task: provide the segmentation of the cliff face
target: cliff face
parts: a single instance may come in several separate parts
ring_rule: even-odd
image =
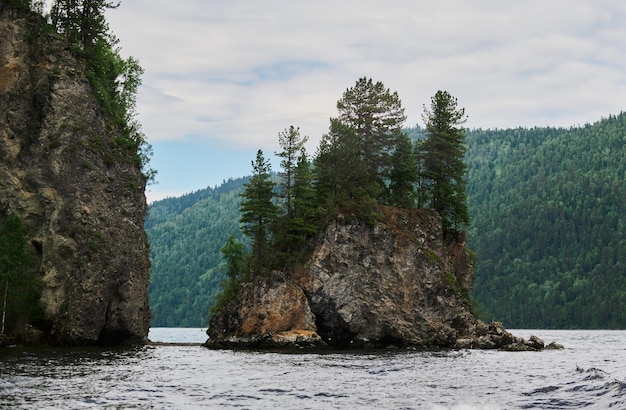
[[[146,205],[144,193],[145,179],[131,153],[122,146],[123,136],[103,113],[84,74],[84,65],[74,58],[63,41],[54,35],[43,33],[40,16],[15,11],[3,1],[0,10],[0,218],[13,213],[25,222],[42,283],[40,302],[45,316],[45,334],[50,343],[75,345],[108,342],[121,343],[145,340],[149,326],[148,289],[149,275],[148,245],[143,228]]]
[[[472,261],[465,247],[465,235],[460,233],[444,239],[440,217],[436,212],[428,210],[404,210],[384,207],[385,221],[372,226],[356,221],[349,222],[340,220],[330,224],[318,237],[314,251],[305,267],[290,275],[279,274],[269,283],[259,279],[242,291],[243,299],[212,319],[208,331],[207,347],[280,347],[327,346],[335,348],[366,347],[466,348],[509,348],[517,350],[531,350],[544,347],[542,342],[527,342],[511,335],[498,324],[486,324],[477,320],[470,311],[468,297],[473,281]]]
[[[464,296],[469,289],[462,290],[460,283],[472,284],[472,269],[468,259],[463,263],[455,263],[449,247],[444,244],[440,217],[435,213],[427,210],[409,211],[387,208],[386,222],[370,227],[360,222],[352,223],[336,222],[330,225],[318,243],[307,269],[299,276],[298,281],[307,295],[316,318],[317,329],[325,341],[341,345],[355,344],[435,346],[452,344],[459,334],[467,333],[467,317],[471,316]],[[465,254],[464,243],[453,241],[452,248],[460,246]]]

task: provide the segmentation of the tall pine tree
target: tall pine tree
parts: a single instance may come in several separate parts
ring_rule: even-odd
[[[438,91],[431,99],[430,109],[424,107],[424,113],[423,118],[426,124],[426,133],[427,137],[421,145],[421,158],[422,162],[421,177],[421,185],[425,192],[426,206],[439,212],[442,218],[444,230],[456,229],[460,225],[469,225],[470,219],[467,207],[465,190],[466,186],[465,175],[467,169],[464,158],[467,149],[465,143],[465,129],[460,126],[466,122],[465,109],[458,107],[458,100],[446,91]]]
[[[390,156],[394,149],[401,132],[402,126],[406,118],[397,92],[392,92],[381,82],[374,82],[370,79],[364,77],[359,79],[353,87],[346,90],[341,98],[337,103],[340,121],[354,129],[359,141],[360,156],[366,166],[368,177],[380,186],[382,195],[386,186],[385,182],[389,175],[390,163]]]
[[[279,146],[283,150],[275,154],[281,158],[280,166],[282,171],[278,173],[281,178],[279,185],[280,189],[280,195],[283,201],[286,215],[286,221],[288,222],[293,219],[294,215],[293,198],[293,188],[295,180],[295,170],[299,155],[308,139],[308,136],[301,136],[298,128],[290,125],[290,128],[283,131],[278,135],[279,139]]]
[[[254,274],[261,275],[269,272],[273,262],[273,253],[271,249],[271,227],[274,223],[279,212],[279,208],[273,203],[275,183],[270,179],[271,167],[269,161],[265,159],[262,150],[258,150],[256,160],[252,162],[253,173],[249,182],[244,184],[245,190],[242,195],[243,199],[240,206],[241,216],[240,220],[243,225],[243,232],[250,238],[252,249],[250,268]]]
[[[113,9],[119,7],[120,3],[115,4],[104,0],[55,0],[52,5],[50,14],[52,23],[59,33],[63,33],[72,44],[80,45],[83,51],[88,55],[92,52],[92,50],[99,42],[103,42],[113,47],[117,41],[109,31],[109,28],[104,16],[106,9]]]

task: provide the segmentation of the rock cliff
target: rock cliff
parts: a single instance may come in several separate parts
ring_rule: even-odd
[[[124,136],[102,110],[85,75],[85,65],[74,57],[63,40],[45,29],[41,16],[15,10],[5,2],[0,2],[0,218],[13,213],[26,223],[31,246],[42,283],[39,303],[44,315],[41,326],[45,343],[70,345],[137,342],[146,339],[149,326],[148,292],[149,272],[148,246],[143,227],[146,205],[144,190],[146,182],[133,152],[124,147]],[[18,322],[14,323],[16,333],[26,324]]]
[[[544,346],[533,339],[532,343],[513,336],[498,323],[486,324],[476,319],[470,309],[468,296],[473,282],[472,260],[465,247],[465,234],[460,232],[444,238],[441,219],[436,212],[428,210],[405,210],[383,207],[384,221],[371,226],[357,220],[350,221],[338,220],[330,224],[317,238],[314,250],[305,266],[292,274],[276,273],[271,281],[257,280],[241,289],[241,301],[232,304],[211,319],[206,347],[281,347],[326,346],[336,348],[395,347],[434,348],[508,348],[512,350],[535,350]]]

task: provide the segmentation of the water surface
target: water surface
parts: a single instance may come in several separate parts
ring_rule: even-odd
[[[600,409],[626,409],[626,331],[534,331],[516,330],[514,334],[525,337],[535,334],[547,342],[556,341],[565,345],[565,350],[536,352],[509,352],[468,350],[437,352],[378,351],[342,353],[310,353],[292,354],[209,350],[198,346],[150,346],[129,350],[95,349],[34,349],[12,348],[0,349],[0,408],[136,408],[175,409],[216,408],[261,409],[277,408],[290,409],[567,409],[579,408]],[[202,343],[206,337],[201,329],[152,329],[150,335],[153,341]]]

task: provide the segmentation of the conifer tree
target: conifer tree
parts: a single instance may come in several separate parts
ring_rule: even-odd
[[[320,143],[315,161],[315,167],[317,178],[316,187],[322,208],[326,210],[326,217],[331,219],[340,213],[355,215],[365,220],[372,221],[376,216],[377,199],[380,195],[381,189],[379,184],[373,181],[362,155],[362,140],[353,127],[344,123],[338,119],[331,119],[331,125],[328,134],[324,135]]]
[[[267,273],[273,261],[270,242],[271,227],[274,223],[279,211],[278,207],[273,203],[275,183],[270,179],[271,165],[264,157],[263,152],[259,149],[257,153],[256,160],[252,162],[253,173],[249,182],[244,184],[245,190],[242,195],[243,199],[240,206],[241,216],[240,220],[243,225],[243,232],[251,239],[252,253],[251,269],[256,274],[262,274]]]
[[[280,257],[284,266],[288,270],[297,262],[306,250],[307,240],[317,232],[317,218],[316,195],[313,183],[313,172],[305,149],[303,146],[293,172],[293,184],[291,192],[292,199],[291,204],[291,214],[285,212],[278,221],[275,242]]]
[[[431,99],[430,109],[424,108],[423,118],[426,124],[426,131],[427,137],[421,145],[422,173],[423,188],[425,192],[427,206],[439,212],[443,221],[444,230],[454,229],[459,225],[469,225],[470,221],[466,200],[465,190],[466,186],[465,175],[467,167],[463,160],[467,149],[465,145],[465,129],[460,126],[466,121],[465,108],[459,108],[457,99],[446,91],[438,91]]]
[[[51,10],[51,19],[53,24],[60,33],[64,34],[72,44],[80,45],[82,49],[86,54],[90,54],[92,50],[100,41],[112,46],[118,41],[110,34],[108,25],[105,19],[104,14],[107,9],[113,9],[119,7],[120,3],[115,4],[111,2],[103,0],[55,0],[52,5]]]
[[[294,215],[293,202],[293,187],[295,180],[295,170],[299,155],[308,139],[308,136],[301,136],[298,128],[292,126],[279,133],[279,145],[282,151],[275,154],[281,158],[280,166],[282,170],[279,174],[281,181],[279,185],[281,191],[280,195],[283,199],[287,222],[293,219]]]
[[[390,191],[389,204],[395,206],[406,208],[414,208],[416,203],[416,184],[418,180],[418,167],[414,152],[413,145],[407,135],[401,133],[396,148],[392,156],[392,165],[390,173]]]
[[[303,239],[295,224],[295,194],[296,168],[298,164],[299,153],[303,150],[308,137],[300,135],[299,128],[291,126],[278,134],[279,144],[282,151],[274,153],[281,159],[280,165],[282,170],[279,173],[280,180],[278,184],[279,190],[278,196],[281,200],[284,212],[281,217],[277,219],[274,229],[274,242],[277,248],[278,256],[282,259],[284,264],[290,265],[295,256],[296,251]]]
[[[392,92],[381,82],[374,83],[371,79],[364,77],[359,79],[353,87],[346,90],[341,98],[337,103],[337,108],[339,112],[339,119],[345,124],[353,128],[360,140],[360,155],[366,166],[369,178],[379,184],[380,188],[385,188],[385,180],[388,176],[390,165],[390,155],[393,151],[401,131],[402,126],[406,118],[397,92]]]
[[[316,203],[316,192],[313,184],[314,180],[314,173],[311,167],[311,163],[309,159],[305,148],[303,147],[299,156],[295,171],[293,192],[294,198],[294,230],[297,234],[307,237],[313,234],[317,231],[317,223],[318,213]]]

